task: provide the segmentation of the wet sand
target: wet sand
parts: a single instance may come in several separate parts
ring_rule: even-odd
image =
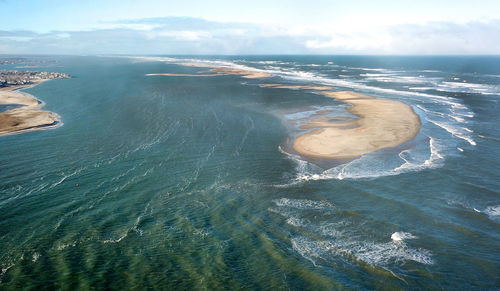
[[[421,123],[418,116],[409,105],[395,101],[375,98],[357,93],[345,92],[323,92],[322,94],[328,97],[351,104],[347,110],[360,118],[356,119],[336,119],[329,117],[319,117],[305,124],[303,128],[313,130],[296,138],[293,144],[293,150],[306,157],[332,159],[350,159],[388,147],[394,147],[411,140],[418,134]]]
[[[18,91],[20,89],[32,87],[37,85],[45,80],[30,85],[20,86],[16,86],[0,88],[0,104],[4,105],[8,104],[23,105],[20,107],[14,108],[0,114],[0,136],[15,133],[19,133],[27,131],[46,129],[56,127],[59,122],[58,116],[54,113],[46,111],[40,110],[41,104],[34,98],[28,94]]]

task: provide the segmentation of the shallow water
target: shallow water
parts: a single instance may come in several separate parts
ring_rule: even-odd
[[[293,289],[493,289],[500,285],[500,178],[498,117],[500,92],[500,57],[487,57],[236,56],[232,57],[155,57],[151,59],[98,57],[54,57],[59,65],[36,69],[69,73],[75,78],[46,82],[25,91],[46,102],[44,109],[58,113],[65,124],[57,129],[0,137],[0,288],[17,290],[21,287],[80,288],[234,289],[238,288]],[[260,87],[262,83],[326,85],[411,104],[422,120],[422,129],[415,140],[396,148],[382,150],[332,167],[304,160],[287,149],[291,139],[297,133],[301,120],[319,110],[333,110],[333,115],[345,115],[345,105],[310,91]],[[180,66],[179,62],[196,62],[264,70],[274,75],[267,79],[244,79],[238,76],[198,77],[144,76],[149,73],[195,73],[201,68]]]

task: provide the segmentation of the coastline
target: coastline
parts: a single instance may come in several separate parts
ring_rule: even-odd
[[[37,99],[36,97],[19,90],[30,88],[51,79],[43,79],[27,85],[20,85],[0,88],[0,105],[21,105],[18,107],[9,109],[4,112],[0,112],[0,136],[22,133],[38,130],[52,129],[61,126],[61,121],[60,116],[53,112],[41,110],[45,103]]]

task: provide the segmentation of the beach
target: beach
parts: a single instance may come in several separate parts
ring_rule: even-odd
[[[340,92],[322,92],[323,95],[352,105],[346,110],[350,113],[356,115],[358,119],[336,119],[329,117],[318,117],[310,121],[301,128],[306,129],[312,129],[312,131],[299,136],[293,141],[293,149],[304,157],[334,159],[350,159],[388,147],[394,147],[411,140],[418,134],[421,123],[418,116],[409,105],[396,101],[382,99],[347,91]]]
[[[28,85],[24,85],[0,88],[0,105],[21,105],[20,107],[14,108],[0,113],[0,136],[15,133],[19,133],[34,130],[46,129],[56,127],[59,121],[58,117],[55,113],[44,111],[39,109],[44,105],[30,95],[17,90],[33,87],[46,80],[41,80]]]

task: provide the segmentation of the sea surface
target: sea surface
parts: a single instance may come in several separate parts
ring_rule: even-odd
[[[0,290],[45,289],[216,289],[321,290],[342,289],[499,290],[500,278],[500,57],[476,56],[438,56],[422,57],[372,56],[165,56],[129,57],[49,56],[32,58],[56,60],[52,63],[42,62],[36,70],[68,73],[71,79],[49,81],[24,91],[45,102],[44,109],[59,114],[62,122],[58,128],[0,137]],[[319,110],[331,110],[332,116],[347,115],[346,105],[311,90],[264,88],[265,83],[292,85],[325,85],[410,104],[423,122],[417,138],[405,144],[365,155],[350,161],[309,161],[289,149],[294,136],[301,134],[300,125]],[[258,70],[273,74],[269,79],[247,79],[234,75],[205,77],[145,76],[150,73],[195,74],[205,68],[178,65],[188,63]],[[2,65],[0,69],[15,69],[16,65]]]

